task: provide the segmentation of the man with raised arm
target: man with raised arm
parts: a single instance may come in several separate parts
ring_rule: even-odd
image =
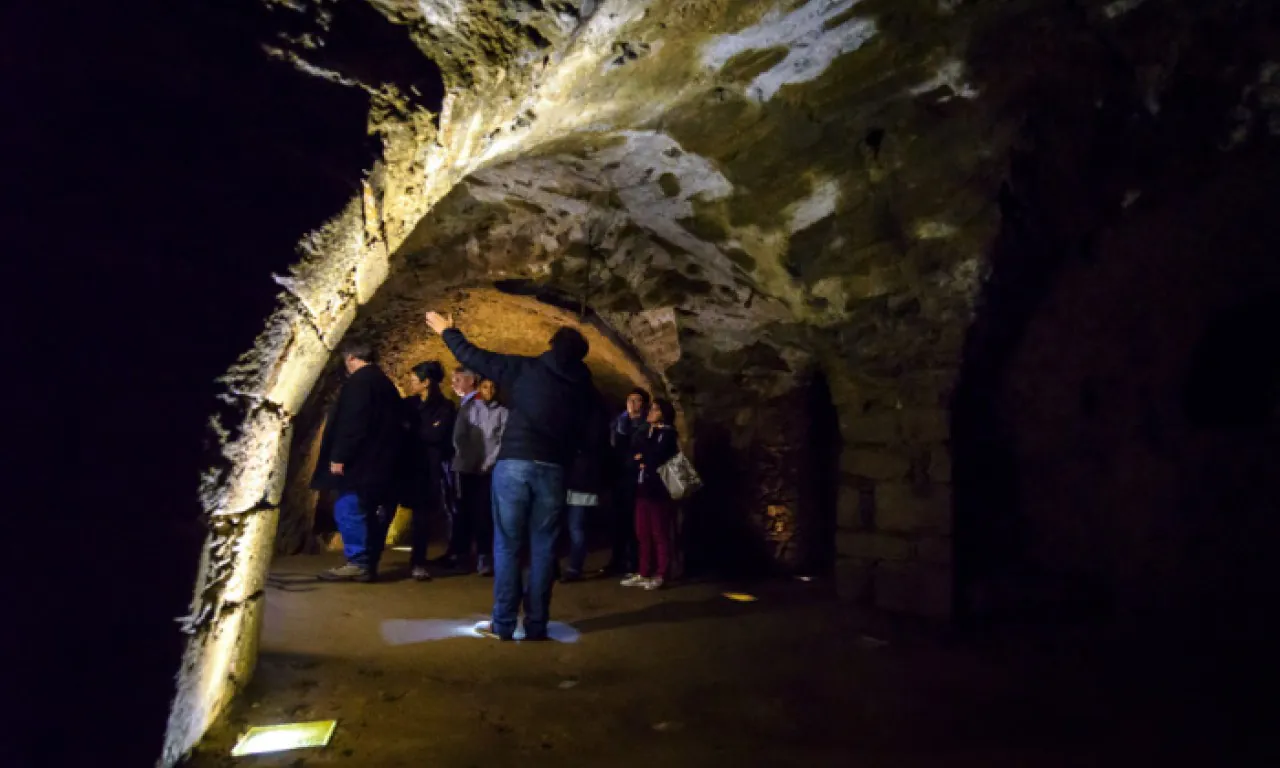
[[[565,505],[565,472],[589,430],[588,407],[597,397],[590,373],[584,362],[589,347],[585,338],[574,328],[561,327],[550,337],[548,350],[537,357],[499,354],[473,346],[455,326],[451,317],[427,311],[426,323],[439,334],[460,363],[495,383],[504,396],[509,412],[492,478],[495,517],[493,618],[487,629],[502,640],[512,640],[517,624],[522,592],[519,557],[523,544],[529,543],[531,566],[525,601],[525,639],[546,640],[555,560],[555,550]]]

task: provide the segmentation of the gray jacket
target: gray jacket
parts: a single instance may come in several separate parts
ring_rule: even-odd
[[[455,453],[452,463],[452,471],[467,473],[489,473],[496,462],[509,410],[495,402],[485,402],[475,395],[461,406],[455,422],[453,438]]]

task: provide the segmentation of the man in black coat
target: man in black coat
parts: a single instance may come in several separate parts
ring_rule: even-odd
[[[518,558],[525,540],[529,543],[531,566],[525,605],[525,638],[531,640],[546,640],[557,540],[566,499],[565,474],[588,430],[586,406],[598,398],[586,365],[587,341],[574,328],[562,327],[551,337],[549,350],[537,357],[497,354],[475,347],[454,326],[451,318],[428,311],[427,324],[438,333],[461,364],[494,381],[504,394],[509,413],[492,478],[495,528],[494,557],[494,612],[488,630],[504,641],[514,638],[522,593]]]
[[[349,375],[326,422],[316,467],[312,479],[312,489],[338,492],[334,513],[348,562],[320,575],[324,580],[375,581],[391,517],[395,508],[395,474],[403,441],[400,396],[395,386],[376,364],[373,346],[360,338],[343,341],[338,350]]]

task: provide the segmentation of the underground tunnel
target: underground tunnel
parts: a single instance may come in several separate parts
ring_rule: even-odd
[[[792,2],[264,2],[271,40],[263,54],[366,95],[376,158],[342,209],[318,211],[255,343],[222,377],[212,425],[216,452],[198,487],[209,530],[198,571],[160,764],[179,765],[209,735],[220,746],[237,703],[264,696],[258,644],[282,637],[270,614],[273,562],[297,563],[333,547],[330,503],[306,487],[326,411],[343,381],[334,352],[348,334],[373,340],[385,372],[399,384],[419,359],[453,360],[421,321],[425,309],[448,309],[473,341],[500,351],[537,355],[557,325],[579,327],[591,343],[590,370],[614,407],[637,385],[673,400],[685,450],[707,483],[685,508],[687,569],[700,580],[755,584],[766,599],[787,603],[781,585],[811,584],[824,616],[885,616],[914,626],[980,628],[1011,624],[1100,627],[1145,639],[1180,625],[1188,643],[1221,643],[1238,631],[1262,647],[1260,608],[1275,595],[1265,542],[1274,539],[1278,418],[1274,298],[1280,294],[1280,224],[1270,212],[1280,174],[1280,20],[1266,2],[1240,2],[1228,10],[1169,0],[1001,4],[859,0]],[[798,708],[818,722],[787,737],[822,744],[817,760],[847,753],[832,713]],[[634,608],[654,625],[690,625],[694,607]],[[617,626],[585,615],[583,647]],[[886,750],[910,739],[903,723],[884,721]],[[762,705],[749,716],[775,725],[790,717]],[[785,701],[786,679],[761,672],[764,686]],[[867,708],[822,688],[834,711]],[[866,672],[859,662],[839,662],[832,678]],[[937,727],[959,740],[967,721]],[[582,753],[610,765],[605,745]],[[745,688],[741,707],[769,696]],[[687,742],[690,765],[709,755]],[[855,634],[831,653],[863,647]],[[959,687],[939,698],[962,708]],[[802,676],[798,658],[777,667]]]

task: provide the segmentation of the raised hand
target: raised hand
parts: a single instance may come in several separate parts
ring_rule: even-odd
[[[454,322],[451,315],[442,315],[434,311],[428,311],[425,316],[426,324],[436,333],[441,334],[446,330],[454,327]]]

